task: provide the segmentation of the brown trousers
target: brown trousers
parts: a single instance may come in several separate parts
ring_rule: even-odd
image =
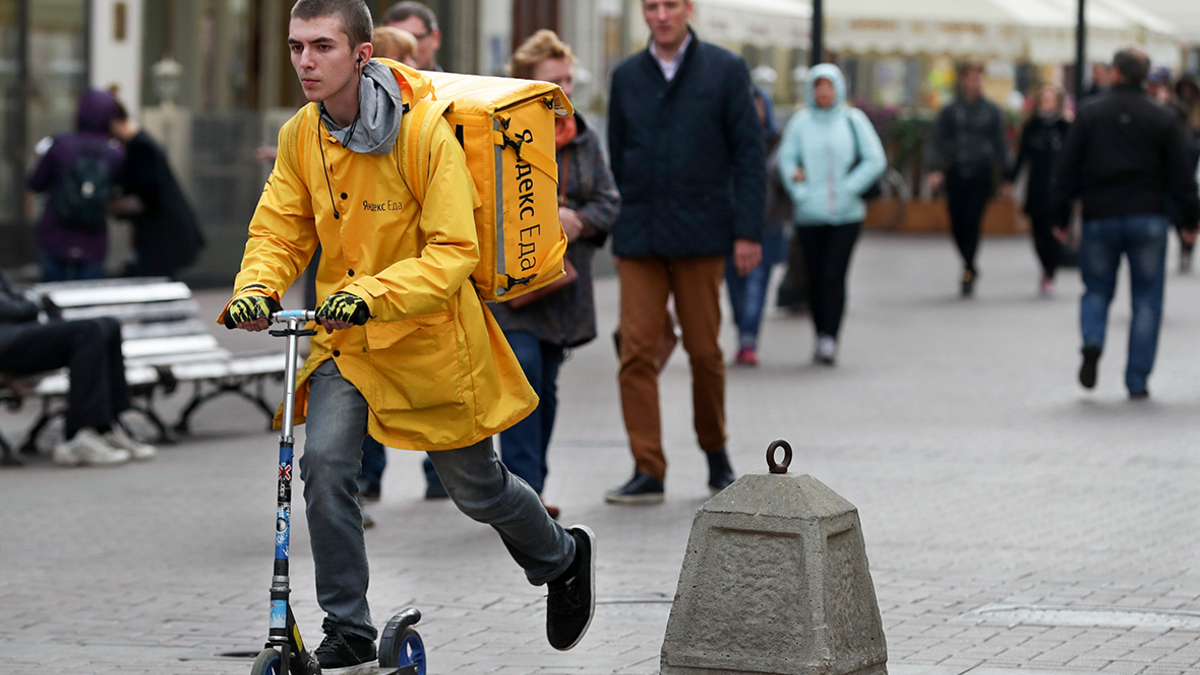
[[[709,453],[723,450],[726,441],[724,404],[725,366],[718,340],[720,325],[720,290],[725,262],[723,257],[679,258],[640,257],[621,259],[618,266],[621,294],[621,347],[619,381],[624,419],[637,469],[661,481],[665,478],[666,464],[662,443],[657,354],[667,316],[668,298],[673,294],[684,348],[689,357],[692,375],[694,425],[700,448]]]

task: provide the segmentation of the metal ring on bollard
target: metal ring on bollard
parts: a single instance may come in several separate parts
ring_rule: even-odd
[[[777,474],[783,474],[787,473],[793,454],[791,446],[787,441],[781,439],[775,441],[768,447],[767,454],[767,462],[769,467],[770,473]],[[779,448],[783,448],[784,452],[784,457],[782,463],[775,462],[775,451]]]

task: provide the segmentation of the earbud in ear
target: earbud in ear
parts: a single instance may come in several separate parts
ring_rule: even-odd
[[[363,58],[360,54],[357,60],[357,63],[360,64],[363,62]]]

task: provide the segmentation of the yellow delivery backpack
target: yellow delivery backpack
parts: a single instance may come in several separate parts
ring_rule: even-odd
[[[465,151],[466,161],[479,196],[474,213],[481,258],[472,278],[483,300],[504,302],[547,285],[563,276],[567,240],[558,216],[558,175],[555,154],[555,117],[573,114],[572,106],[558,86],[545,82],[445,73],[422,73],[432,78],[433,86],[431,94],[412,103],[401,119],[399,170],[419,203],[423,202],[425,180],[412,180],[408,177],[427,177],[430,140],[434,123],[445,117]]]

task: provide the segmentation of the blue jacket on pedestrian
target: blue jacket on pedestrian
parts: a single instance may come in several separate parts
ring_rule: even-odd
[[[648,48],[626,59],[613,73],[608,133],[611,168],[623,202],[613,230],[613,253],[623,257],[694,257],[723,256],[731,251],[734,238],[761,241],[765,188],[765,162],[764,145],[747,66],[741,58],[723,48],[698,40],[693,34],[678,72],[669,83]]]
[[[792,199],[794,221],[799,225],[843,225],[864,221],[867,206],[861,195],[879,179],[887,165],[886,155],[873,125],[863,112],[846,104],[846,88],[842,72],[834,64],[820,64],[810,69],[806,92],[808,107],[792,116],[784,132],[779,151],[778,169]],[[823,109],[817,106],[813,90],[816,82],[824,78],[834,85],[836,95],[832,106]],[[803,181],[794,180],[798,168],[804,169]]]

